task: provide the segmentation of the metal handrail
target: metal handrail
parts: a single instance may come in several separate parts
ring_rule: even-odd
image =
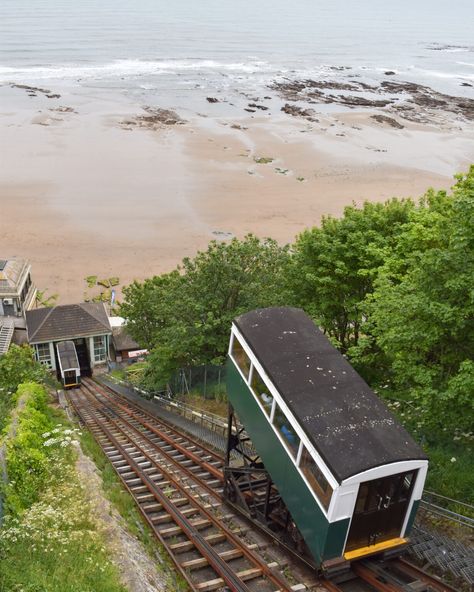
[[[439,494],[432,491],[426,490],[424,490],[424,494],[427,495],[439,498],[465,507],[474,512],[474,505],[458,500]]]

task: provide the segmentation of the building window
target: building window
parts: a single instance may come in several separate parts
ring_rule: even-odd
[[[296,432],[277,403],[276,405],[274,414],[273,423],[283,438],[285,444],[292,455],[296,458],[300,442],[300,439]]]
[[[98,363],[106,361],[106,336],[96,336],[93,338],[94,354],[94,363]]]
[[[236,336],[234,334],[231,352],[232,358],[242,372],[245,378],[248,379],[250,368],[251,363],[249,358],[243,348]]]
[[[268,416],[270,416],[273,402],[273,396],[269,392],[269,390],[254,366],[253,369],[251,383],[251,387],[256,397],[257,397]]]
[[[51,369],[52,365],[50,349],[49,343],[43,343],[41,344],[37,344],[36,346],[37,360],[42,364]]]
[[[303,445],[303,448],[300,463],[300,467],[308,482],[326,510],[328,509],[331,498],[333,492],[331,487],[307,449]]]

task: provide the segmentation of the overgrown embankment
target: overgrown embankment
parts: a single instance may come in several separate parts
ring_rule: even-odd
[[[3,439],[6,450],[6,465],[9,482],[1,486],[6,514],[0,538],[0,592],[24,591],[71,592],[99,591],[104,592],[125,592],[115,567],[110,561],[101,528],[95,519],[75,470],[77,430],[71,429],[62,416],[48,405],[48,394],[44,386],[31,382],[20,385],[11,401],[16,407],[4,422]]]

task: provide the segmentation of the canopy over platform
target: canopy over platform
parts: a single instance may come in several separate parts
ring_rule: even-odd
[[[289,307],[280,307],[255,310],[236,318],[234,323],[257,358],[298,422],[336,479],[341,482],[352,476],[378,466],[401,461],[427,459],[426,455],[366,383],[302,310]]]

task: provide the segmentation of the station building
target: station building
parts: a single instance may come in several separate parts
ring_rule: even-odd
[[[57,344],[64,341],[73,341],[75,345],[82,376],[90,376],[95,368],[106,364],[110,358],[109,352],[111,343],[112,331],[104,303],[87,302],[78,304],[55,306],[51,308],[40,308],[26,312],[26,324],[28,341],[34,350],[37,360],[48,368],[57,372],[59,367],[58,363]]]
[[[0,261],[0,317],[19,317],[24,316],[25,312],[34,306],[37,291],[31,279],[31,267],[28,261],[17,259],[4,259]]]
[[[28,261],[12,258],[10,259],[0,259],[0,356],[7,353],[12,341],[20,344],[26,342],[24,314],[35,305],[37,290],[31,279],[31,267]]]

